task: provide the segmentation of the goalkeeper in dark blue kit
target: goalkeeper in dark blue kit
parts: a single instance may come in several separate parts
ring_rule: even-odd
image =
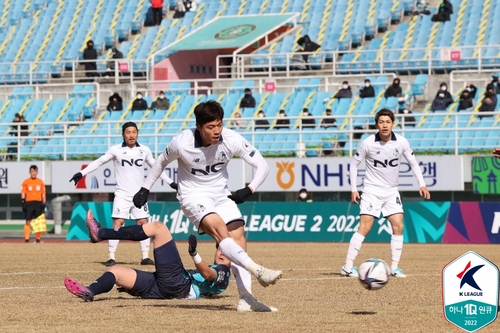
[[[203,296],[209,296],[222,293],[229,285],[231,263],[217,247],[213,265],[206,264],[197,252],[197,239],[193,234],[189,238],[189,252],[196,266],[196,270],[186,270],[183,266],[178,250],[169,230],[163,222],[154,222],[142,225],[125,226],[117,230],[104,228],[96,221],[91,210],[88,210],[86,219],[91,242],[95,243],[109,239],[114,239],[140,241],[153,236],[155,266],[156,272],[148,272],[125,267],[115,266],[110,267],[103,275],[86,287],[68,276],[63,282],[69,292],[88,302],[93,301],[95,295],[109,292],[115,284],[119,286],[119,291],[124,291],[131,295],[149,299],[196,299]]]

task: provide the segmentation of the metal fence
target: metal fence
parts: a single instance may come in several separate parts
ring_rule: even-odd
[[[27,136],[16,135],[23,132],[19,123],[1,124],[13,127],[14,136],[4,133],[0,136],[1,160],[60,160],[96,158],[106,151],[110,145],[122,143],[120,122],[97,122],[92,119],[82,122],[28,123]],[[236,130],[242,135],[266,156],[297,156],[301,157],[316,156],[352,156],[361,141],[370,134],[375,132],[373,115],[363,116],[335,115],[336,127],[322,128],[320,124],[325,117],[312,117],[316,123],[315,128],[303,128],[299,117],[289,117],[291,125],[289,129],[273,129],[277,117],[268,117],[271,129],[261,129],[256,127],[254,118],[239,118],[247,121],[247,128]],[[487,113],[468,112],[450,113],[441,112],[424,114],[415,112],[416,126],[409,126],[402,115],[397,115],[395,132],[407,137],[415,152],[423,154],[472,154],[489,152],[492,148],[500,146],[500,138],[497,124],[500,120],[499,112]],[[159,154],[173,137],[183,129],[194,127],[194,120],[179,119],[159,121],[146,120],[137,122],[139,127],[139,142],[148,146],[155,154]],[[225,119],[225,126],[232,128],[232,119]]]

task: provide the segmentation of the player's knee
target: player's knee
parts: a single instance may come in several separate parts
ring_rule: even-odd
[[[393,234],[396,235],[402,235],[404,227],[402,222],[397,222],[392,224]]]

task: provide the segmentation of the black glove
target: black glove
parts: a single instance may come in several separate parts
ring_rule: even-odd
[[[25,214],[27,210],[26,208],[26,204],[25,199],[21,199],[22,206],[22,210]]]
[[[193,257],[196,256],[197,252],[197,239],[195,235],[191,234],[188,239],[189,246],[188,249],[189,254]]]
[[[135,207],[140,208],[144,206],[147,202],[148,200],[148,196],[150,191],[145,188],[141,187],[141,189],[134,195],[133,200]]]
[[[177,191],[178,187],[178,184],[174,182],[173,182],[169,184],[171,188]]]
[[[44,203],[42,203],[42,212],[43,214],[46,208],[46,204]]]
[[[74,181],[75,183],[75,187],[79,181],[83,178],[83,176],[81,172],[77,172],[79,173],[74,174],[72,178],[71,178],[69,182]]]
[[[253,193],[249,187],[248,186],[246,187],[238,190],[233,194],[228,196],[228,198],[229,198],[235,202],[236,204],[240,204],[246,201]]]

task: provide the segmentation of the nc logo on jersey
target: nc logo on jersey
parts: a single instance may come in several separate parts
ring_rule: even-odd
[[[443,309],[446,320],[464,330],[470,332],[476,331],[494,321],[497,316],[499,295],[499,270],[495,265],[485,258],[475,252],[469,251],[452,261],[444,267],[442,272],[443,302]]]

